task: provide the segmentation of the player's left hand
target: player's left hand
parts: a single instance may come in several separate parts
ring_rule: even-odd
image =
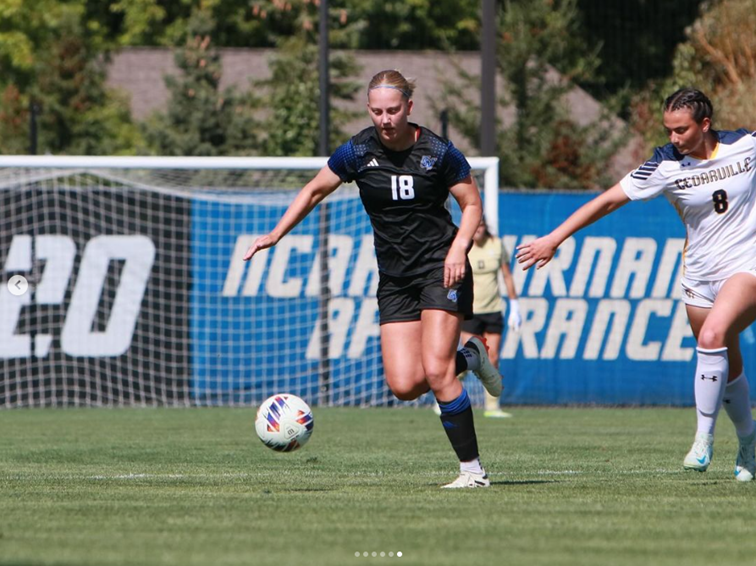
[[[446,257],[444,265],[444,288],[450,288],[463,280],[466,270],[466,250],[459,250],[452,246]]]
[[[517,299],[509,299],[509,314],[507,322],[510,330],[515,332],[519,331],[522,323],[522,319],[519,308],[519,304]]]
[[[551,236],[547,235],[527,243],[518,245],[516,249],[516,256],[518,263],[522,264],[522,269],[526,270],[535,265],[537,269],[544,267],[554,256],[558,247],[558,242],[555,242]]]
[[[273,233],[258,237],[248,249],[243,258],[244,261],[248,261],[259,251],[272,247],[278,242],[278,238]]]

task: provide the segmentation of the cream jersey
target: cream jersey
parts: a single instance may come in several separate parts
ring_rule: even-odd
[[[652,158],[623,178],[619,183],[630,200],[650,200],[662,193],[676,209],[686,228],[686,241],[683,258],[685,278],[701,281],[716,281],[726,279],[738,271],[756,267],[756,132],[740,130],[714,132],[718,137],[718,143],[710,159],[704,160],[682,155],[670,144],[656,149]]]
[[[503,264],[509,262],[509,257],[500,239],[495,237],[488,237],[482,246],[474,244],[468,254],[468,258],[472,267],[474,296],[473,309],[473,314],[483,314],[501,312],[503,308],[503,304],[500,293],[498,281],[498,274]]]

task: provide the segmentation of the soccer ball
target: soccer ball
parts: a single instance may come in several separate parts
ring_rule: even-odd
[[[284,452],[288,452],[296,450],[305,444],[312,434],[314,423],[312,412],[307,403],[297,396],[290,394],[276,394],[265,400],[259,408],[256,416],[255,427],[257,435],[264,444],[274,450]]]

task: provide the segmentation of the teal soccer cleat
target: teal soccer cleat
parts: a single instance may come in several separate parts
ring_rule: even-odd
[[[705,472],[710,465],[713,453],[713,435],[705,433],[697,433],[692,448],[686,456],[683,463],[683,467],[687,470],[692,470],[701,472]]]

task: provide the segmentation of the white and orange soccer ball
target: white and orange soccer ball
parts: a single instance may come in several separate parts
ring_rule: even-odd
[[[284,452],[294,451],[303,446],[309,439],[312,433],[314,424],[312,412],[307,403],[299,397],[291,394],[276,394],[265,400],[258,409],[255,424],[256,433],[264,444],[274,450]]]

